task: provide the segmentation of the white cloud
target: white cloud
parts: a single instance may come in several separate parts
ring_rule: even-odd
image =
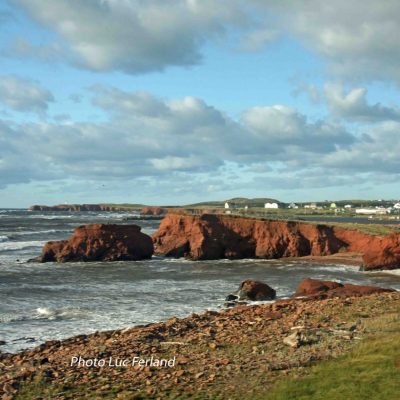
[[[220,39],[233,32],[239,44],[239,48],[256,51],[281,36],[290,35],[326,60],[332,72],[350,81],[377,79],[400,82],[400,43],[398,39],[400,32],[400,8],[397,0],[388,0],[381,2],[374,0],[337,0],[333,3],[316,0],[304,2],[265,0],[178,0],[174,1],[156,0],[144,1],[134,0],[94,0],[90,1],[66,0],[11,0],[42,25],[58,33],[61,40],[38,47],[29,42],[27,38],[19,38],[13,49],[20,55],[34,55],[51,60],[63,58],[82,67],[97,71],[119,70],[133,74],[162,70],[169,66],[191,66],[202,61],[201,49],[204,43]]]
[[[331,151],[335,151],[337,147],[351,145],[355,140],[353,136],[340,126],[331,124],[324,121],[308,122],[307,117],[299,113],[295,109],[288,107],[279,105],[275,106],[254,107],[246,111],[243,116],[243,123],[256,137],[262,146],[268,153],[275,154],[294,152],[298,151],[312,153],[326,153]]]
[[[341,149],[334,153],[328,154],[321,162],[321,166],[352,174],[362,172],[382,172],[393,175],[394,174],[398,176],[400,173],[400,159],[398,155],[400,154],[400,122],[390,121],[381,123],[366,129],[366,133],[361,137],[356,146],[345,149]]]
[[[33,112],[39,114],[44,114],[48,107],[48,103],[54,101],[53,94],[34,81],[15,76],[2,76],[0,79],[0,102],[4,104],[8,107],[16,111],[24,111]]]
[[[390,120],[400,120],[400,108],[395,108],[385,107],[378,103],[370,106],[367,102],[367,89],[361,87],[352,89],[347,93],[345,93],[343,85],[330,83],[325,85],[324,91],[330,111],[334,114],[347,119],[368,122],[372,122]]]
[[[383,2],[372,0],[359,0],[355,1],[339,0],[332,2],[316,0],[310,0],[306,2],[253,0],[253,4],[256,4],[267,13],[274,12],[278,17],[278,26],[283,30],[290,33],[308,47],[321,55],[328,61],[332,72],[350,80],[373,79],[394,80],[400,83],[400,43],[398,39],[400,32],[400,26],[398,22],[400,18],[400,8],[397,0],[387,0]]]
[[[162,99],[144,92],[126,92],[115,88],[95,87],[93,91],[95,105],[102,107],[109,117],[108,122],[94,123],[56,121],[52,123],[13,124],[0,121],[0,187],[21,183],[72,180],[78,184],[85,182],[91,185],[125,185],[129,183],[147,186],[147,190],[157,194],[159,185],[172,188],[170,193],[182,193],[188,190],[207,195],[207,187],[218,186],[220,191],[249,190],[262,187],[286,190],[293,189],[330,187],[388,182],[400,174],[399,143],[400,122],[385,122],[362,128],[365,133],[359,137],[353,135],[340,126],[326,121],[310,121],[296,110],[282,105],[254,107],[244,111],[242,118],[236,121],[200,99],[189,97],[178,99]]]
[[[127,180],[142,177],[162,177],[175,173],[190,173],[192,177],[201,174],[218,174],[228,165],[247,167],[250,171],[253,165],[258,167],[264,162],[264,171],[270,170],[269,163],[279,162],[289,167],[295,165],[302,168],[312,165],[322,156],[353,145],[354,137],[339,126],[320,121],[311,123],[294,109],[283,106],[255,107],[246,111],[240,121],[235,121],[221,111],[194,97],[187,97],[180,99],[161,99],[145,92],[126,92],[115,88],[95,87],[93,103],[108,113],[109,121],[100,123],[68,122],[59,121],[15,125],[11,128],[4,123],[0,135],[0,140],[3,144],[0,168],[8,178],[2,184],[12,183],[14,173],[16,182],[58,177],[107,181],[116,179]],[[30,166],[22,170],[9,170],[12,164],[18,165],[17,160],[27,160]]]
[[[86,68],[98,71],[120,70],[133,74],[163,69],[167,66],[189,66],[199,63],[201,59],[200,48],[206,39],[214,39],[222,35],[231,23],[240,23],[240,12],[231,2],[223,0],[217,2],[209,0],[179,0],[175,1],[153,0],[144,2],[139,0],[126,0],[122,1],[110,0],[80,1],[62,0],[14,0],[14,2],[24,8],[33,18],[56,32],[69,44],[68,49],[71,53],[68,57],[75,57],[74,62]]]

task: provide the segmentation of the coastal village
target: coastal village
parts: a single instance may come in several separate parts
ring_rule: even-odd
[[[337,214],[355,215],[378,216],[394,214],[396,219],[400,219],[395,215],[400,214],[400,201],[386,201],[380,200],[376,201],[364,202],[363,203],[354,201],[350,202],[346,201],[334,202],[327,201],[323,202],[297,203],[292,202],[286,203],[272,200],[264,203],[263,207],[266,211],[281,210],[295,210],[298,212],[302,211],[306,213],[314,211],[325,211]],[[233,210],[237,210],[248,211],[252,208],[261,208],[254,205],[249,205],[244,202],[242,198],[239,203],[235,199],[225,201],[224,206],[226,213],[228,214]]]

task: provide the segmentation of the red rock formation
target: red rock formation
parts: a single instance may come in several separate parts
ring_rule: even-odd
[[[159,207],[144,207],[140,212],[141,215],[161,216],[165,215],[168,211],[167,209]]]
[[[400,268],[400,234],[392,234],[385,237],[379,238],[371,242],[364,254],[363,260],[368,269],[389,269]]]
[[[155,253],[173,257],[187,257],[195,260],[228,258],[232,259],[247,258],[260,258],[273,259],[285,257],[320,256],[330,255],[340,252],[355,252],[363,254],[363,258],[365,269],[389,269],[400,267],[400,258],[399,233],[384,237],[374,236],[352,230],[320,224],[304,223],[288,221],[259,220],[225,215],[205,214],[198,216],[175,214],[168,214],[161,223],[159,230],[153,236]]]
[[[302,281],[299,285],[295,293],[295,296],[305,296],[318,293],[325,292],[344,286],[340,283],[332,281],[323,281],[307,278]]]
[[[329,255],[346,248],[346,243],[336,238],[331,227],[320,225],[281,221],[258,220],[222,215],[211,215],[191,216],[168,214],[161,224],[159,229],[153,236],[156,252],[168,256],[181,257],[185,256],[194,259],[245,258],[249,257],[268,258],[295,257],[309,255]]]
[[[302,281],[299,285],[294,296],[296,297],[300,296],[304,296],[315,299],[320,299],[336,297],[350,297],[367,295],[375,293],[389,292],[393,292],[393,289],[386,289],[378,287],[370,286],[347,284],[342,284],[338,282],[330,281],[323,281],[307,278]]]
[[[39,261],[44,262],[52,262],[103,261],[139,260],[152,258],[153,250],[153,246],[151,238],[144,233],[140,232],[141,228],[136,225],[94,224],[77,227],[73,234],[68,240],[54,241],[46,243],[42,251]]]

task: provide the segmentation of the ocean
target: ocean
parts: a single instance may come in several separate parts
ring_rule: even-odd
[[[17,352],[40,344],[48,340],[67,338],[74,335],[91,333],[100,330],[112,330],[164,320],[173,316],[182,317],[208,309],[217,310],[223,307],[226,295],[235,290],[244,279],[254,279],[263,281],[277,290],[278,299],[292,295],[299,282],[306,277],[396,288],[400,291],[400,276],[393,273],[365,273],[352,266],[319,264],[299,261],[271,260],[237,260],[193,261],[155,257],[150,260],[133,262],[56,263],[27,263],[29,259],[38,256],[45,241],[67,239],[78,225],[92,223],[140,224],[144,233],[151,234],[158,228],[159,221],[142,219],[133,221],[124,219],[134,213],[126,212],[31,212],[25,210],[2,209],[0,213],[0,340],[7,342],[0,347],[1,352]]]

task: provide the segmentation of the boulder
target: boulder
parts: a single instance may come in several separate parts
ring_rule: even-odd
[[[306,278],[300,283],[295,293],[295,297],[302,296],[306,296],[313,295],[319,293],[324,292],[344,286],[340,283],[332,281],[324,281],[308,278]]]
[[[41,262],[67,262],[90,261],[114,261],[137,260],[148,259],[152,257],[153,251],[153,244],[151,238],[147,235],[141,232],[141,228],[136,225],[94,224],[90,224],[77,227],[73,234],[68,240],[54,241],[46,243],[38,260]]]
[[[315,299],[320,299],[338,297],[356,297],[375,293],[392,292],[395,290],[371,286],[347,284],[342,284],[338,282],[330,281],[323,281],[307,278],[300,283],[293,297],[304,296]]]
[[[242,301],[246,300],[255,301],[271,300],[275,299],[276,295],[276,291],[272,288],[266,284],[258,281],[250,280],[244,280],[240,285],[238,290],[234,293],[227,296],[226,301],[232,301],[237,300]]]

